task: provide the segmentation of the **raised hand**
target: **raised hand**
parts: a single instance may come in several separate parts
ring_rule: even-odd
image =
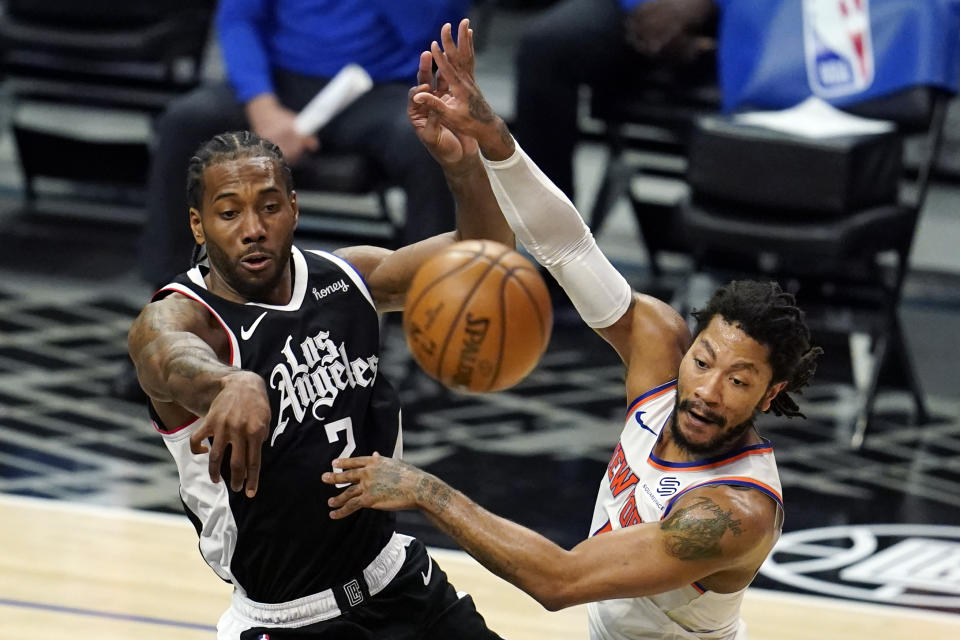
[[[440,114],[431,103],[426,103],[413,99],[419,94],[428,94],[445,103],[456,99],[450,92],[449,84],[443,74],[439,72],[434,76],[432,68],[434,58],[432,52],[424,51],[420,57],[417,78],[417,86],[413,87],[408,94],[408,117],[418,136],[431,154],[446,170],[452,169],[465,158],[475,155],[478,149],[476,141],[473,137],[452,131],[441,123]],[[455,50],[458,46],[469,53],[469,68],[472,75],[473,61],[473,39],[468,20],[464,19],[460,24],[458,35],[458,44],[451,45]],[[441,38],[452,43],[451,27],[447,23],[442,30]]]
[[[230,445],[230,488],[234,491],[239,491],[245,487],[247,497],[254,497],[258,488],[261,463],[261,448],[268,434],[271,420],[271,412],[263,379],[256,373],[241,371],[224,379],[223,389],[211,403],[203,424],[190,438],[191,451],[197,455],[209,452],[209,473],[211,481],[215,483],[220,482],[220,472],[226,447]],[[214,439],[209,449],[203,441],[210,437]]]
[[[499,138],[509,139],[510,147],[513,141],[505,127],[486,101],[474,78],[475,60],[472,31],[469,27],[469,21],[465,19],[459,23],[457,42],[453,40],[451,24],[445,24],[442,29],[440,43],[432,42],[430,54],[431,59],[436,62],[438,69],[436,90],[416,91],[411,98],[412,103],[426,108],[431,115],[435,115],[441,125],[452,132],[462,141],[465,136],[479,140],[481,148]],[[421,55],[421,64],[425,58]]]

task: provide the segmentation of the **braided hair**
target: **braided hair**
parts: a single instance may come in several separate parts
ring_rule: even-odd
[[[189,207],[200,210],[203,196],[205,170],[211,166],[243,158],[265,157],[275,161],[284,180],[288,197],[294,189],[291,171],[277,145],[251,131],[244,130],[222,133],[215,136],[201,145],[188,162],[186,189],[187,203]],[[196,266],[204,256],[204,245],[196,244],[191,259],[191,267]]]
[[[786,387],[771,400],[770,408],[776,416],[805,417],[787,392],[802,393],[802,388],[809,383],[816,369],[816,358],[824,352],[820,347],[811,346],[810,332],[805,322],[805,314],[796,304],[794,296],[784,290],[775,282],[745,281],[732,281],[717,291],[704,309],[693,311],[697,336],[716,315],[738,327],[755,340],[768,347],[773,383],[786,381]]]

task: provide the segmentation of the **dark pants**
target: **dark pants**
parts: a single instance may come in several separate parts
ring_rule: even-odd
[[[294,629],[267,627],[256,627],[243,632],[239,640],[259,640],[265,635],[275,640],[503,640],[499,635],[487,628],[484,618],[476,609],[471,596],[458,597],[457,590],[448,582],[446,574],[428,556],[423,544],[414,539],[407,548],[407,556],[403,566],[387,588],[371,598],[369,602],[345,611],[334,619]]]
[[[147,219],[141,243],[141,272],[148,284],[160,286],[188,267],[194,242],[189,229],[185,189],[188,160],[203,142],[222,132],[249,128],[243,107],[235,98],[232,90],[226,83],[203,86],[172,101],[157,123],[148,186]],[[439,166],[420,143],[406,117],[407,84],[399,83],[378,84],[318,132],[321,150],[360,152],[376,160],[392,181],[405,190],[407,219],[401,242],[407,244],[454,228],[454,204]],[[326,84],[327,80],[283,72],[275,75],[275,89],[281,103],[297,112]]]
[[[516,118],[514,133],[519,143],[551,180],[573,200],[574,195],[572,157],[579,136],[577,118],[578,96],[580,84],[630,93],[632,88],[640,86],[665,61],[652,59],[638,53],[626,40],[625,14],[616,0],[561,0],[536,19],[521,40],[517,57]]]

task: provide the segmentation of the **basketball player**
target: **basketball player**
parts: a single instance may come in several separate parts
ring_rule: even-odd
[[[809,332],[792,296],[773,283],[733,282],[719,290],[699,313],[693,337],[679,314],[658,299],[635,292],[600,251],[575,208],[518,147],[501,120],[493,114],[464,65],[453,65],[434,43],[432,53],[456,100],[443,100],[425,93],[413,98],[440,113],[441,121],[455,132],[477,138],[498,203],[518,238],[561,284],[582,316],[617,352],[625,363],[628,407],[625,425],[601,484],[588,538],[568,552],[532,531],[489,513],[433,476],[397,460],[378,456],[337,460],[324,481],[352,484],[330,502],[333,520],[349,517],[362,507],[391,510],[418,508],[487,568],[532,595],[549,610],[588,602],[590,636],[595,639],[658,638],[743,639],[746,632],[739,613],[743,593],[780,536],[783,514],[780,483],[771,444],[753,426],[760,411],[789,416],[802,415],[787,393],[800,390],[812,375],[820,348],[811,347]],[[445,26],[441,39],[447,49],[451,31]]]
[[[222,134],[205,143],[190,161],[187,185],[190,229],[206,258],[157,292],[130,330],[129,347],[141,384],[150,398],[149,412],[178,466],[183,504],[199,535],[201,554],[218,576],[234,585],[232,603],[218,623],[218,639],[288,638],[494,638],[468,596],[460,598],[418,541],[394,532],[394,515],[371,511],[333,521],[326,500],[339,490],[320,481],[334,458],[383,451],[401,455],[400,409],[397,394],[379,371],[379,313],[400,309],[416,267],[441,249],[462,238],[486,238],[513,244],[512,234],[495,204],[473,140],[460,141],[421,106],[410,102],[410,120],[444,166],[450,186],[460,202],[481,205],[458,209],[458,230],[393,251],[372,247],[352,247],[332,253],[300,250],[291,243],[299,212],[290,173],[277,146],[248,131]],[[429,66],[421,69],[417,91],[431,91]]]

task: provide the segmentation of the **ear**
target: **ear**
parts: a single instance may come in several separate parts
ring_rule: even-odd
[[[195,207],[189,207],[189,220],[192,233],[197,244],[201,245],[205,243],[205,236],[202,225],[200,212]]]
[[[788,382],[784,381],[770,385],[760,403],[761,411],[765,412],[769,410],[772,401],[786,386]]]
[[[296,195],[296,191],[291,191],[290,196],[290,203],[294,218],[294,227],[295,229],[299,218],[299,212]]]

